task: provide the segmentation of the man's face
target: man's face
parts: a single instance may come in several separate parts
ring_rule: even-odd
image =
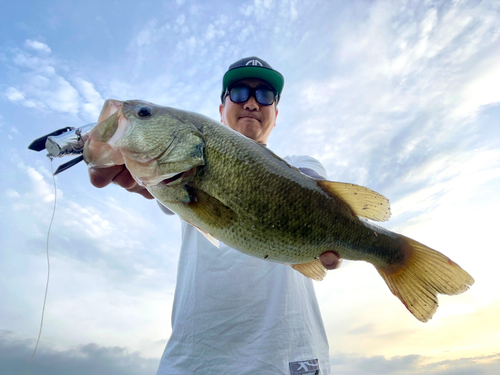
[[[260,143],[266,144],[268,138],[276,123],[276,118],[278,114],[276,103],[266,106],[259,104],[252,95],[245,103],[233,103],[228,95],[225,99],[224,104],[220,105],[221,122],[244,135]],[[244,79],[236,82],[239,84],[244,84],[254,88],[262,86],[272,87],[267,83],[261,79]]]

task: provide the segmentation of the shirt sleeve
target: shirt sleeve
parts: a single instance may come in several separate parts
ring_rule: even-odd
[[[314,171],[322,177],[326,179],[327,177],[327,173],[325,169],[321,163],[316,159],[312,157],[305,155],[293,155],[282,158],[294,167],[299,168],[310,169]]]

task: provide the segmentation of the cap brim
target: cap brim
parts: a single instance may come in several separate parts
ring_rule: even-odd
[[[254,78],[261,79],[269,83],[277,92],[280,97],[284,86],[284,79],[282,75],[278,72],[264,67],[242,67],[227,71],[223,78],[223,82],[222,95],[224,94],[226,88],[230,86],[237,81],[247,78]]]

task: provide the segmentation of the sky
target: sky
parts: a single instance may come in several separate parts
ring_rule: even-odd
[[[242,0],[237,2],[188,0],[166,1],[18,1],[8,3],[9,11],[0,12],[0,249],[0,367],[5,375],[25,373],[38,336],[47,275],[46,243],[54,202],[54,186],[49,159],[26,148],[31,141],[58,128],[95,122],[105,99],[138,99],[197,112],[219,120],[218,108],[222,76],[232,62],[247,56],[260,56],[285,76],[285,87],[279,106],[278,122],[268,146],[279,155],[304,154],[317,158],[324,164],[330,180],[355,183],[380,192],[391,200],[392,218],[382,226],[410,237],[446,254],[470,273],[476,281],[469,291],[458,296],[441,296],[439,309],[429,323],[418,322],[391,293],[371,264],[347,261],[315,286],[329,342],[333,374],[500,374],[500,302],[498,224],[500,180],[500,5],[499,1],[356,1]],[[83,162],[56,176],[57,204],[49,242],[50,280],[41,339],[28,373],[33,374],[154,374],[171,331],[170,320],[180,243],[180,219],[163,215],[155,203],[115,186],[97,189],[90,184]],[[69,158],[53,160],[54,169]]]

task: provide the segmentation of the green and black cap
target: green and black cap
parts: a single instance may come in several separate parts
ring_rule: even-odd
[[[222,86],[221,100],[223,100],[227,88],[239,80],[247,78],[256,78],[261,79],[269,83],[276,91],[278,95],[278,101],[280,97],[284,86],[284,78],[281,73],[275,70],[265,61],[257,57],[253,56],[241,59],[229,66],[228,70],[223,77]]]

